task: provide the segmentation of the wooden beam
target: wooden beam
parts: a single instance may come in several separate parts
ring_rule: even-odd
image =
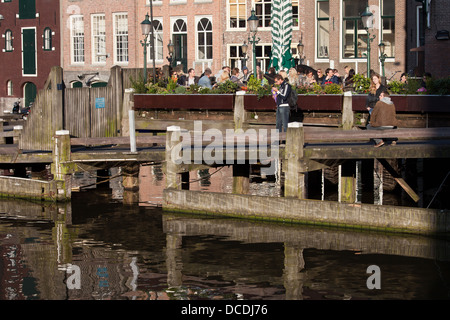
[[[386,159],[377,159],[382,165],[392,176],[395,180],[406,192],[416,203],[420,200],[420,198],[414,191],[406,182],[395,170],[388,162]]]

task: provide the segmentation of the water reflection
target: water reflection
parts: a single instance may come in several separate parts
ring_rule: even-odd
[[[225,219],[214,219],[165,213],[153,206],[126,205],[114,198],[111,189],[98,189],[75,193],[71,204],[62,205],[34,203],[17,200],[0,199],[0,300],[41,299],[123,300],[204,299],[448,299],[450,284],[450,241],[426,237],[332,229]],[[378,265],[381,271],[381,290],[367,289],[367,268],[371,265]]]

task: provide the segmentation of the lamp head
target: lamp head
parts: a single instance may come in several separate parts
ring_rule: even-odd
[[[360,15],[362,20],[363,25],[365,29],[372,29],[373,27],[373,15],[368,6],[367,5],[366,9],[367,10]]]
[[[255,13],[255,11],[253,8],[251,11],[251,15],[247,20],[249,24],[250,30],[252,33],[256,33],[258,30],[259,20]]]
[[[141,22],[141,26],[142,34],[144,35],[148,35],[150,32],[152,24],[151,23],[149,20],[149,16],[150,15],[146,14],[145,18],[146,19]]]

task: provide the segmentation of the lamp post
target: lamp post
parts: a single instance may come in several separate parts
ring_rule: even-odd
[[[248,43],[252,43],[253,63],[253,71],[255,75],[256,73],[256,44],[258,44],[260,40],[260,38],[256,39],[256,34],[258,30],[259,21],[258,17],[256,17],[254,8],[251,11],[251,15],[247,20],[249,24],[250,29],[250,33],[252,33],[252,39],[251,39],[249,34],[248,39]]]
[[[246,67],[247,56],[248,46],[244,40],[244,44],[241,46],[242,54],[242,69],[245,65]]]
[[[369,29],[373,29],[373,15],[370,11],[368,6],[367,5],[366,10],[366,11],[361,14],[361,17],[363,25],[366,30],[367,34],[367,76],[370,77],[370,44],[374,39],[377,36],[373,35],[371,39]]]
[[[165,58],[169,61],[169,67],[172,67],[173,56],[174,50],[174,45],[171,41],[170,39],[169,42],[167,46],[169,54],[170,55]]]
[[[145,37],[144,36],[144,41],[141,40],[140,42],[144,49],[144,82],[146,85],[147,81],[147,47],[149,46],[149,42],[147,40],[150,33],[150,30],[152,26],[151,22],[149,20],[149,15],[147,14],[146,13],[145,20],[141,22],[141,25],[142,33]]]
[[[305,58],[305,56],[303,56],[304,48],[304,44],[303,46],[302,40],[300,40],[297,46],[297,51],[299,58],[299,64],[302,65]]]
[[[381,63],[382,71],[382,76],[384,79],[385,75],[385,70],[384,65],[387,55],[385,53],[385,44],[382,42],[378,45],[380,53],[379,59]]]

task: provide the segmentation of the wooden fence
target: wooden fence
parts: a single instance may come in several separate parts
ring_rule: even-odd
[[[52,151],[52,138],[57,130],[69,130],[71,136],[80,138],[99,137],[113,137],[120,136],[123,96],[122,71],[121,67],[113,67],[107,87],[86,88],[64,88],[63,81],[63,70],[59,67],[53,67],[44,88],[38,92],[35,102],[30,112],[29,119],[25,122],[19,143],[19,149]]]

